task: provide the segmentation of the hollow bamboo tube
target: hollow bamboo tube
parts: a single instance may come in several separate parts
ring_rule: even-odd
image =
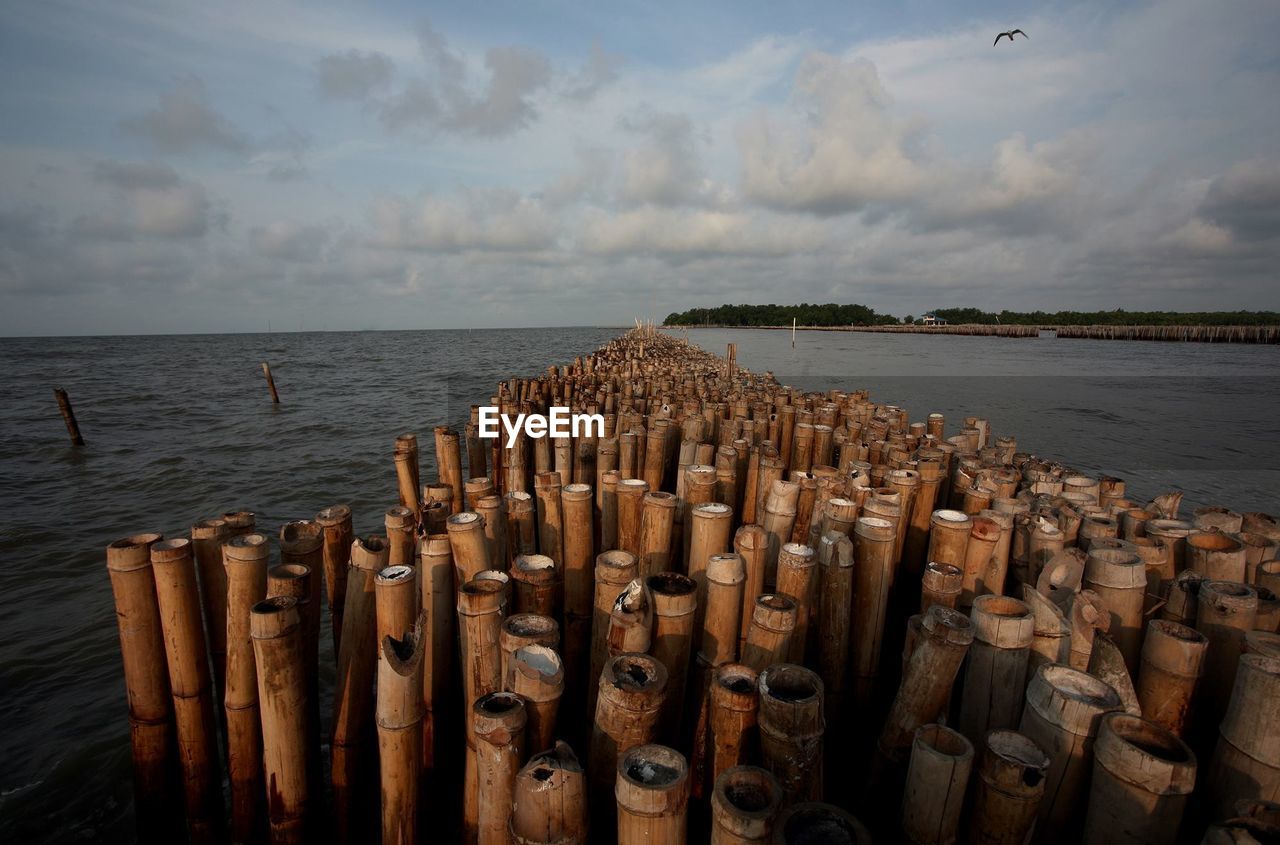
[[[1262,564],[1274,560],[1277,556],[1280,543],[1273,539],[1261,534],[1250,532],[1244,532],[1237,535],[1238,539],[1244,544],[1246,557],[1246,572],[1245,581],[1252,584],[1260,583],[1259,570]],[[1270,587],[1274,591],[1276,587]]]
[[[608,636],[611,612],[618,596],[636,576],[637,564],[634,556],[622,550],[608,550],[596,556],[593,599],[589,676],[587,687],[587,712],[594,714],[598,686],[593,679],[598,679],[608,657]]]
[[[757,595],[753,608],[752,617],[745,644],[741,652],[741,662],[758,672],[775,663],[784,662],[790,651],[790,642],[796,625],[797,607],[795,600],[785,594],[766,594]]]
[[[1094,766],[1083,840],[1092,843],[1173,844],[1176,840],[1185,807],[1195,782],[1197,764],[1195,754],[1181,739],[1154,722],[1124,713],[1110,713],[1101,719],[1094,747]]]
[[[667,670],[659,660],[648,655],[635,653],[623,653],[609,660],[602,670],[589,750],[588,773],[592,799],[592,817],[596,826],[607,830],[612,827],[614,802],[610,800],[617,764],[631,748],[653,741],[668,680]]]
[[[376,722],[378,735],[381,791],[381,842],[399,845],[414,845],[418,838],[418,803],[423,741],[423,669],[426,643],[423,638],[426,614],[421,612],[411,622],[411,627],[399,635],[386,634],[379,638],[378,664],[376,687]],[[384,582],[390,579],[388,571],[398,567],[390,567],[379,575],[379,623],[385,630],[382,597],[393,598],[392,604],[399,605],[400,587],[385,587]],[[397,612],[391,624],[398,627],[404,623]]]
[[[776,583],[776,571],[778,555],[783,545],[789,542],[796,514],[796,505],[800,486],[792,482],[779,480],[774,482],[766,496],[760,522],[768,538],[768,553],[766,559],[765,584],[768,586]]]
[[[1028,573],[1032,583],[1038,582],[1041,571],[1065,546],[1065,537],[1061,529],[1044,519],[1033,520],[1028,543]]]
[[[477,801],[464,818],[464,826],[480,845],[503,845],[511,842],[510,827],[515,780],[524,758],[524,735],[526,724],[525,702],[521,697],[509,692],[490,692],[476,699],[469,711],[469,730],[474,735],[477,778]]]
[[[772,842],[776,845],[812,845],[819,842],[825,845],[871,845],[873,840],[867,828],[854,816],[837,806],[816,802],[800,802],[784,808],[775,824]]]
[[[618,500],[617,493],[620,477],[618,471],[609,471],[602,474],[601,478],[599,526],[601,550],[615,549],[619,547],[618,536]]]
[[[1198,529],[1203,530],[1216,529],[1223,532],[1236,533],[1242,531],[1243,521],[1243,515],[1225,508],[1216,506],[1205,506],[1193,511],[1193,525]]]
[[[531,613],[516,613],[505,618],[502,623],[499,639],[500,657],[500,676],[503,680],[504,687],[508,684],[515,654],[522,648],[531,645],[540,645],[552,649],[559,649],[561,642],[559,626],[553,617]]]
[[[979,586],[980,591],[997,595],[1004,594],[1009,569],[1014,525],[1014,515],[994,510],[985,510],[980,512],[979,517],[990,519],[996,523],[1000,530],[1000,534],[988,563],[987,569]]]
[[[903,560],[908,572],[920,572],[926,563],[933,515],[938,504],[939,485],[942,481],[942,466],[938,461],[921,458],[917,468],[918,480],[914,495],[914,501],[908,518],[903,551]]]
[[[563,561],[563,521],[561,497],[562,477],[558,472],[543,472],[536,475],[534,481],[536,503],[539,552],[557,562]]]
[[[647,653],[652,643],[653,625],[653,607],[652,598],[644,580],[636,578],[617,596],[610,614],[609,627],[606,637],[606,658],[625,653]]]
[[[505,602],[506,583],[494,579],[477,577],[463,584],[457,593],[457,610],[459,621],[459,646],[462,674],[462,692],[466,749],[464,776],[463,828],[467,841],[475,841],[478,832],[480,775],[473,709],[477,699],[502,689],[500,635]]]
[[[455,594],[453,584],[454,574],[451,545],[447,534],[434,534],[424,538],[421,544],[418,579],[421,590],[420,606],[427,615],[428,622],[423,631],[423,727],[422,770],[428,775],[435,770],[437,725],[448,705],[446,699],[452,675],[455,625]]]
[[[851,670],[855,699],[863,708],[870,702],[879,667],[890,588],[894,532],[893,523],[883,519],[865,516],[858,519],[855,526],[854,546],[853,605],[851,616]]]
[[[385,638],[403,639],[412,629],[417,619],[419,594],[415,568],[408,566],[396,565],[386,567],[375,576],[375,635],[380,651]]]
[[[774,483],[783,479],[786,466],[784,459],[776,453],[762,453],[758,461],[757,482],[757,488],[755,500],[754,524],[763,524],[764,516],[764,506]]]
[[[992,592],[986,583],[992,555],[1000,538],[1000,525],[995,521],[975,514],[971,519],[970,534],[965,549],[962,567],[964,573],[961,592],[957,605],[965,610],[972,606],[975,596],[988,592]]]
[[[1276,730],[1280,714],[1280,660],[1256,654],[1246,654],[1240,658],[1228,709],[1220,727],[1217,743],[1209,768],[1205,790],[1211,812],[1219,817],[1227,817],[1235,803],[1243,799],[1280,801],[1280,737]]]
[[[987,734],[985,747],[981,753],[968,826],[969,841],[975,845],[1025,845],[1035,824],[1039,807],[1045,791],[1045,775],[1051,760],[1034,740],[1013,730],[995,730]]]
[[[646,579],[653,605],[653,627],[650,652],[667,669],[667,684],[656,736],[674,742],[681,734],[684,705],[684,694],[692,645],[697,601],[697,587],[691,578],[674,572],[663,572]]]
[[[803,664],[810,630],[810,624],[816,602],[814,593],[816,589],[817,563],[813,548],[799,543],[784,543],[779,551],[777,570],[777,592],[789,596],[795,600],[797,609],[795,628],[793,632],[787,657],[788,662]]]
[[[618,482],[617,493],[617,520],[618,548],[635,555],[638,561],[641,554],[641,528],[645,497],[649,490],[648,484],[642,479],[634,478],[623,478]]]
[[[745,568],[741,556],[735,553],[711,554],[705,573],[706,583],[706,610],[700,635],[698,653],[708,665],[715,666],[733,661],[737,656],[741,614],[743,605],[743,590],[746,578]]]
[[[1095,546],[1088,551],[1082,585],[1098,594],[1110,616],[1110,622],[1106,629],[1124,657],[1125,664],[1131,674],[1138,672],[1145,621],[1143,612],[1146,592],[1146,569],[1140,558],[1132,552]]]
[[[251,632],[251,608],[266,597],[267,580],[268,541],[265,535],[255,533],[229,538],[223,544],[222,552],[227,584],[227,609],[225,625],[227,647],[226,682],[224,701],[227,730],[227,751],[231,804],[231,841],[238,844],[256,841],[260,837],[264,819],[262,811],[263,781],[262,740],[255,657]]]
[[[771,840],[774,823],[782,805],[782,789],[777,780],[768,770],[754,766],[736,766],[725,770],[716,778],[711,797],[711,845],[767,845]]]
[[[559,598],[562,584],[559,570],[552,558],[546,555],[518,555],[509,573],[514,585],[514,612],[539,614],[558,619],[560,615],[560,603]]]
[[[590,654],[593,596],[593,491],[589,485],[574,483],[561,488],[564,527],[562,572],[563,580],[564,645],[562,650],[566,687],[569,694],[569,716],[575,720],[582,715],[578,710],[585,694]]]
[[[925,566],[921,580],[921,613],[927,612],[928,608],[936,604],[950,608],[956,608],[962,596],[962,590],[965,573],[958,568],[949,564],[930,562]]]
[[[1246,554],[1244,545],[1238,539],[1215,528],[1207,530],[1193,530],[1186,536],[1186,567],[1210,580],[1244,582],[1246,573]]]
[[[392,566],[410,565],[414,564],[417,527],[416,515],[409,507],[395,506],[386,511],[384,517],[385,534],[388,540],[389,553],[388,564]]]
[[[533,754],[514,780],[510,829],[512,845],[586,845],[588,838],[588,822],[586,808],[586,781],[582,768],[569,745],[561,740],[551,750]]]
[[[1252,629],[1257,606],[1257,594],[1252,588],[1231,581],[1205,581],[1200,585],[1195,626],[1208,640],[1197,706],[1198,712],[1207,731],[1219,724],[1228,706],[1239,658],[1242,653],[1245,634]]]
[[[312,796],[321,794],[323,779],[319,754],[321,738],[319,678],[319,639],[323,590],[321,579],[323,564],[323,526],[303,519],[284,523],[279,532],[280,559],[283,566],[303,566],[306,571],[300,583],[294,585],[296,589],[305,592],[305,600],[299,604],[299,611],[302,617],[302,647],[307,679],[308,759]],[[268,574],[268,597],[272,595],[269,569]]]
[[[306,682],[302,651],[302,618],[296,597],[282,596],[259,601],[251,610],[251,629],[258,679],[258,696],[262,722],[263,761],[267,793],[267,813],[270,829],[270,841],[274,843],[304,843],[307,838],[308,815],[312,798],[309,789],[306,706]]]
[[[507,541],[508,560],[502,561],[491,561],[490,566],[506,569],[518,554],[537,554],[537,521],[534,497],[525,491],[513,491],[504,495],[504,506],[507,520],[505,534]]]
[[[650,428],[646,434],[645,453],[643,464],[643,471],[641,476],[651,491],[661,490],[664,472],[665,444],[666,430],[655,425]]]
[[[373,687],[377,657],[375,577],[386,566],[389,550],[384,537],[370,536],[353,540],[343,623],[342,647],[339,653],[334,698],[331,777],[333,792],[335,835],[339,842],[346,842],[352,835],[352,805],[364,754],[368,753],[364,743],[373,715]]]
[[[827,695],[825,706],[828,712],[842,712],[849,668],[850,618],[852,603],[854,576],[853,544],[848,537],[836,531],[829,531],[821,538],[818,553],[818,583],[816,630],[816,665]]]
[[[139,841],[160,842],[173,835],[171,824],[173,815],[168,796],[168,764],[173,752],[171,739],[173,712],[162,628],[150,555],[150,547],[163,539],[161,534],[153,533],[130,536],[111,543],[106,550],[107,567],[113,591],[129,713],[136,817]]]
[[[225,835],[209,658],[202,625],[195,564],[190,540],[179,538],[150,543],[150,555],[174,711],[189,833],[193,842],[217,842]]]
[[[450,486],[452,509],[455,514],[464,511],[464,489],[459,436],[457,432],[448,426],[443,425],[434,427],[434,437],[438,482]]]
[[[961,663],[974,637],[974,628],[969,619],[955,610],[934,606],[923,616],[919,638],[905,663],[903,676],[879,739],[878,749],[891,762],[898,762],[910,746],[916,729],[937,719],[945,706]]]
[[[823,739],[825,727],[823,704],[825,695],[821,679],[811,670],[795,664],[775,663],[760,672],[757,684],[759,693],[758,726],[763,766],[778,778],[786,803],[820,798],[823,790]]]
[[[733,509],[729,505],[718,502],[708,502],[695,505],[689,509],[685,529],[688,536],[687,553],[685,559],[685,570],[698,586],[700,605],[705,606],[706,582],[705,571],[711,556],[730,551],[733,528]],[[698,626],[702,621],[701,610],[698,615]]]
[[[791,471],[808,472],[813,463],[814,429],[812,423],[797,422],[793,432],[794,436],[791,454],[788,466]]]
[[[520,695],[525,702],[527,720],[525,748],[545,751],[554,748],[557,716],[565,686],[563,665],[557,652],[544,645],[532,644],[518,648],[510,660],[504,685],[507,691]]]
[[[961,702],[959,729],[971,742],[980,743],[990,730],[1014,728],[1022,717],[1028,660],[1035,629],[1035,617],[1032,609],[1020,600],[1007,596],[987,595],[977,597],[971,612],[975,639],[969,649]]]
[[[964,570],[967,546],[972,532],[972,519],[961,511],[944,509],[935,511],[931,516],[931,526],[927,556],[927,561],[954,565]]]
[[[464,435],[466,446],[468,474],[471,478],[480,477],[489,475],[487,455],[487,448],[479,434],[478,422],[468,422],[464,429]],[[474,419],[478,419],[478,410],[473,406]]]
[[[1165,601],[1164,605],[1160,610],[1160,618],[1194,626],[1196,621],[1199,589],[1204,580],[1202,576],[1190,570],[1184,570],[1173,579],[1164,595]]]
[[[416,437],[411,447],[398,438],[393,455],[395,466],[400,506],[409,509],[416,521],[421,513],[422,507],[417,480],[419,471],[417,461]]]
[[[907,773],[901,813],[902,828],[907,840],[918,845],[948,845],[955,843],[974,755],[973,745],[960,733],[939,724],[921,726],[915,733]]]
[[[1035,741],[1051,759],[1046,774],[1045,797],[1039,808],[1037,840],[1048,842],[1074,842],[1082,819],[1078,811],[1086,796],[1093,765],[1093,744],[1101,717],[1109,712],[1119,710],[1122,704],[1113,689],[1098,679],[1063,665],[1044,665],[1039,668],[1028,686],[1026,703],[1019,731]]]
[[[230,536],[230,530],[223,518],[200,520],[191,527],[193,555],[195,559],[204,623],[207,629],[207,642],[213,668],[212,681],[215,702],[225,688],[227,589],[226,573],[223,564],[221,549],[223,541]]]
[[[757,525],[744,524],[734,534],[734,551],[742,557],[744,563],[745,577],[743,592],[743,603],[739,641],[739,653],[744,648],[752,618],[756,598],[765,591],[764,581],[768,546],[768,539],[764,529]]]
[[[690,788],[688,763],[680,752],[664,745],[647,744],[634,747],[619,755],[614,792],[617,810],[617,845],[649,845],[653,843],[671,843],[681,845],[686,842],[687,827],[686,816]]]
[[[508,518],[506,512],[506,500],[496,495],[482,496],[475,504],[474,511],[482,517],[487,559],[493,567],[504,569],[512,558],[507,537]]]
[[[464,482],[463,510],[478,511],[477,505],[481,499],[496,496],[496,491],[491,479],[484,475],[468,477]]]
[[[487,545],[482,518],[477,513],[464,511],[450,515],[446,521],[446,528],[450,543],[455,573],[455,583],[461,585],[472,579],[480,571],[494,567],[497,563],[489,559]]]
[[[709,781],[713,784],[724,771],[755,757],[755,727],[757,723],[759,699],[757,671],[743,664],[727,663],[714,668],[711,675],[708,700],[709,754],[711,764],[708,768]]]
[[[669,570],[672,565],[672,534],[678,502],[674,494],[660,491],[646,493],[643,497],[638,553],[639,577],[647,578]]]
[[[323,528],[323,555],[322,560],[327,602],[329,608],[335,656],[339,653],[346,589],[347,576],[353,533],[351,508],[344,503],[320,509],[313,520]]]

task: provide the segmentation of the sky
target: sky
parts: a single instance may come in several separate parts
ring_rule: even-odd
[[[1270,0],[1107,2],[755,2],[492,0],[482,3],[13,0],[0,7],[0,335],[29,335],[613,325],[721,303],[855,302],[901,316],[939,308],[1194,310],[1280,309],[1280,3]],[[1030,36],[992,45],[996,33],[1017,26]]]

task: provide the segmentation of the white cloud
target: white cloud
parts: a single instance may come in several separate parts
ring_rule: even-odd
[[[392,196],[378,199],[372,206],[370,244],[380,248],[434,252],[483,251],[512,252],[544,250],[555,248],[558,231],[556,220],[538,200],[502,190],[472,190],[449,196],[428,194],[412,200]]]
[[[209,100],[204,82],[200,78],[192,76],[178,81],[174,87],[160,95],[158,107],[141,115],[123,120],[124,129],[145,138],[161,153],[180,153],[207,147],[228,152],[239,153],[245,151],[249,144],[247,135],[237,126],[214,109]]]

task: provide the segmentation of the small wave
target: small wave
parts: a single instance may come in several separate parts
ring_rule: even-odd
[[[1050,410],[1094,418],[1108,422],[1121,423],[1126,422],[1125,418],[1108,411],[1096,408],[1068,407],[1055,407]]]

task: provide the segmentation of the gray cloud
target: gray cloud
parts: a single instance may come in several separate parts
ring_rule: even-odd
[[[160,153],[180,153],[205,148],[237,153],[245,152],[249,146],[248,136],[237,126],[214,109],[209,101],[204,82],[197,77],[191,76],[181,80],[171,89],[160,95],[158,107],[154,110],[122,121],[122,126],[129,132],[147,139]]]
[[[646,111],[624,119],[620,125],[644,138],[643,145],[622,154],[616,195],[623,204],[640,204],[649,203],[671,206],[701,203],[711,189],[704,170],[692,121],[685,115]]]
[[[300,262],[313,262],[319,260],[325,247],[330,241],[332,233],[328,227],[321,225],[304,225],[293,221],[281,220],[262,226],[252,227],[249,232],[250,243],[254,251],[263,257]]]
[[[545,250],[555,248],[558,232],[558,223],[539,200],[503,190],[471,190],[450,196],[428,194],[411,200],[400,197],[384,197],[375,202],[370,213],[371,231],[369,243],[377,248],[435,252],[492,251],[500,253]]]
[[[347,51],[324,56],[317,63],[319,89],[324,96],[334,99],[362,101],[386,89],[389,85],[395,70],[394,62],[381,52],[352,49]]]
[[[562,89],[562,95],[569,99],[581,102],[586,102],[594,98],[600,90],[617,80],[623,57],[605,51],[598,42],[593,42],[589,56],[581,68],[564,82]]]
[[[1198,216],[1230,231],[1233,236],[1243,241],[1264,241],[1280,237],[1280,159],[1265,159],[1259,158],[1234,164],[1222,175],[1214,179],[1198,211]]]
[[[135,238],[198,238],[224,219],[216,213],[204,187],[198,183],[182,180],[172,168],[162,163],[99,161],[92,164],[91,170],[94,180],[110,188],[109,208],[96,212],[78,215],[71,223],[71,232],[77,237],[93,239],[128,240]]]

